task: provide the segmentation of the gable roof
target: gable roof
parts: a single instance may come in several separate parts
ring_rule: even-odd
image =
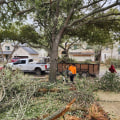
[[[3,51],[3,54],[5,54],[9,55],[13,52],[11,51]],[[0,52],[0,56],[2,54],[1,50]]]
[[[37,54],[38,56],[38,52],[37,52],[31,48],[29,47],[21,47],[30,54]]]

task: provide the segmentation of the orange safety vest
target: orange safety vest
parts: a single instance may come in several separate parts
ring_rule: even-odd
[[[69,69],[70,72],[71,70],[72,74],[76,74],[76,67],[74,66],[70,66]]]

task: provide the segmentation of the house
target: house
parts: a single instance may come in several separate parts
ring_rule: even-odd
[[[19,44],[16,48],[12,56],[13,57],[28,58],[35,58],[39,57],[39,53],[32,48],[30,47],[25,46],[27,45]],[[13,43],[9,42],[5,42],[1,44],[2,51],[2,52],[1,51],[0,52],[1,60],[2,58],[2,54],[3,51],[3,59],[5,60],[9,59],[8,58],[11,54],[14,49],[14,45],[15,46]]]
[[[12,52],[14,48],[11,44],[12,43],[6,42],[2,42],[4,43],[1,43],[2,52],[0,49],[0,57],[2,60],[2,53],[3,55],[3,59],[6,60],[7,60],[9,56]]]
[[[119,42],[116,42],[114,43],[112,48],[107,47],[101,51],[101,62],[105,63],[107,59],[111,58],[114,59],[118,59],[116,60],[120,59],[120,46]]]
[[[76,43],[69,49],[68,56],[69,54],[69,58],[73,59],[80,62],[80,61],[84,61],[89,60],[94,61],[95,59],[95,55],[94,50],[90,49],[86,50],[85,47],[86,49],[86,44],[84,44],[84,47],[80,47],[80,46],[79,42],[77,45]],[[58,52],[60,58],[61,56],[62,58],[63,49],[59,48],[59,54]]]
[[[15,51],[12,56],[14,57],[25,58],[35,58],[39,56],[38,52],[33,49],[29,47],[23,46],[19,46]]]
[[[82,50],[78,51],[80,50],[75,51],[71,50],[73,51],[69,51],[69,58],[71,58],[77,61],[86,61],[87,60],[94,61],[95,57],[94,55],[94,51],[92,50]]]
[[[38,52],[39,56],[37,57],[47,57],[48,56],[48,52],[44,49],[40,48],[34,48],[34,50]]]

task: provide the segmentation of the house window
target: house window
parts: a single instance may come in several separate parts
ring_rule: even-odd
[[[74,45],[74,50],[77,49],[77,45]]]
[[[10,50],[10,46],[5,46],[5,50]]]

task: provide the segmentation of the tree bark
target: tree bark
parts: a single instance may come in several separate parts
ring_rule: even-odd
[[[19,44],[18,42],[14,47],[13,51],[12,52],[9,57],[8,56],[7,63],[8,63],[12,57],[12,56]]]
[[[99,70],[100,72],[100,68],[101,58],[102,47],[99,52],[98,62],[99,66]]]
[[[53,115],[46,118],[44,119],[47,120],[55,120],[60,117],[64,115],[67,111],[69,111],[70,108],[73,103],[75,102],[76,98],[74,98],[70,103],[61,109],[55,112]]]
[[[0,48],[2,59],[3,63],[4,61],[4,57],[2,47],[1,42],[0,44]]]
[[[53,46],[50,53],[50,67],[49,80],[51,82],[56,82],[56,76],[57,70],[57,66],[58,52],[58,44],[55,42],[53,42]]]

